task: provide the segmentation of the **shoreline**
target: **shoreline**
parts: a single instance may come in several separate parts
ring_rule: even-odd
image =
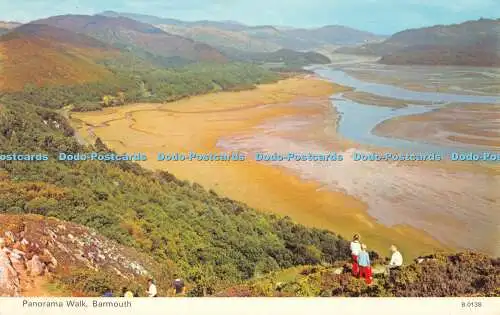
[[[339,137],[331,122],[339,118],[329,99],[330,95],[349,90],[321,79],[302,76],[284,80],[277,83],[261,86],[251,91],[216,93],[165,104],[138,104],[106,109],[102,112],[72,113],[72,117],[94,125],[94,131],[105,143],[118,152],[136,151],[153,152],[210,151],[219,151],[218,143],[222,139],[233,138],[250,139],[253,133],[267,131],[267,136],[278,137],[289,140],[313,143],[329,147],[334,151],[343,151],[353,147],[358,148],[362,147]],[[383,254],[391,243],[396,242],[409,258],[440,249],[451,249],[423,231],[404,224],[385,225],[369,214],[367,204],[346,192],[332,191],[315,179],[305,179],[296,173],[284,167],[249,161],[227,164],[204,162],[172,162],[148,161],[140,164],[148,168],[167,170],[179,178],[196,182],[223,195],[246,203],[259,210],[290,216],[294,221],[309,226],[328,229],[349,239],[353,233],[361,233],[371,247]],[[269,125],[277,127],[284,118],[292,121],[292,128],[270,131]],[[301,118],[309,123],[306,130],[293,128],[294,121]],[[78,134],[86,133],[85,128],[79,127]],[[329,121],[329,127],[325,127],[324,121]]]

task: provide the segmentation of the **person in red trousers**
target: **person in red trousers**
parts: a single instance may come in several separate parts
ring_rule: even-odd
[[[352,275],[356,277],[359,277],[359,273],[358,256],[361,250],[361,247],[360,238],[359,234],[354,234],[353,239],[350,244],[351,255],[352,259]]]
[[[367,246],[364,244],[361,245],[361,250],[359,253],[358,258],[358,262],[360,270],[360,276],[365,279],[366,284],[370,285],[372,282],[372,271],[371,264],[369,256],[369,254],[367,251]]]

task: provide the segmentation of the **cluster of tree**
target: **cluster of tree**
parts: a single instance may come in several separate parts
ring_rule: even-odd
[[[394,271],[389,278],[382,273],[374,275],[374,281],[372,285],[367,285],[364,280],[353,277],[348,271],[348,262],[345,262],[346,267],[342,268],[315,266],[306,267],[293,270],[294,274],[291,280],[282,279],[282,274],[287,274],[287,278],[291,278],[290,271],[272,273],[260,279],[250,281],[245,284],[235,286],[218,293],[217,296],[237,296],[241,297],[256,296],[319,296],[328,297],[332,296],[363,297],[439,297],[462,296],[498,296],[500,292],[500,260],[476,253],[465,252],[451,255],[439,254],[429,256],[420,262],[414,262],[404,267],[399,271]],[[336,265],[341,266],[340,260]],[[344,269],[342,273],[336,271]]]
[[[88,111],[97,110],[105,107],[140,101],[149,102],[163,102],[174,101],[185,97],[207,93],[214,91],[226,91],[248,89],[254,88],[256,84],[273,82],[281,78],[278,74],[254,65],[242,63],[214,64],[208,63],[195,63],[178,67],[166,68],[153,68],[153,64],[146,63],[143,58],[137,61],[121,59],[121,62],[111,62],[106,65],[115,72],[114,79],[101,82],[89,83],[70,86],[57,86],[37,87],[33,85],[26,85],[23,91],[9,93],[3,97],[12,101],[21,101],[48,108],[57,109],[72,104],[75,111]],[[127,61],[131,63],[130,67],[125,67]]]
[[[283,70],[300,70],[304,67],[313,64],[327,64],[331,62],[329,58],[317,52],[312,51],[308,52],[301,52],[288,49],[282,49],[272,52],[251,52],[228,48],[225,48],[224,51],[226,55],[235,60],[238,60],[244,62],[250,62],[258,64],[278,64],[277,67]]]
[[[152,172],[130,162],[62,162],[55,160],[58,152],[87,152],[107,149],[100,142],[94,147],[83,147],[72,137],[73,131],[64,118],[52,110],[35,105],[44,103],[35,99],[36,91],[32,91],[31,100],[17,101],[7,97],[1,100],[0,119],[0,144],[3,152],[47,153],[51,159],[41,162],[16,162],[0,161],[0,212],[15,213],[32,213],[55,217],[96,229],[105,236],[150,255],[167,268],[175,268],[190,285],[191,295],[206,295],[228,286],[267,272],[296,265],[326,263],[346,258],[348,254],[348,243],[336,235],[327,231],[307,228],[294,223],[290,219],[258,212],[244,204],[219,196],[197,184],[178,180],[173,175],[163,172]],[[221,71],[218,84],[224,88],[227,79]],[[211,72],[209,67],[203,71]]]

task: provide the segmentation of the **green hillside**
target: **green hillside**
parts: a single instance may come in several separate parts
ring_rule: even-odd
[[[40,99],[44,94],[32,89],[29,98],[26,93],[17,99],[11,95],[4,95],[0,101],[2,105],[0,115],[0,144],[4,153],[46,154],[50,156],[50,161],[24,162],[0,161],[2,184],[0,191],[0,212],[13,214],[30,213],[56,217],[96,229],[103,235],[124,245],[132,247],[152,257],[165,266],[180,273],[191,285],[191,295],[210,294],[225,287],[270,271],[305,264],[331,263],[347,257],[347,242],[330,232],[306,228],[286,218],[260,213],[243,204],[205,190],[200,185],[177,180],[173,175],[165,172],[150,172],[131,162],[64,162],[54,161],[58,152],[74,152],[107,151],[99,140],[94,147],[82,147],[73,136],[73,131],[64,117],[53,110],[39,105],[62,107],[65,95],[59,90],[54,95],[60,95],[60,103],[48,103],[51,97]],[[93,86],[87,85],[84,93],[97,93]],[[70,94],[83,100],[90,94]]]

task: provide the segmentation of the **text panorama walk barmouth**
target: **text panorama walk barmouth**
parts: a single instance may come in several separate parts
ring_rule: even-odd
[[[383,153],[365,152],[340,153],[334,152],[321,153],[311,152],[257,152],[250,154],[243,152],[233,151],[231,152],[162,152],[154,154],[138,153],[127,153],[123,154],[95,152],[87,152],[77,153],[61,152],[55,155],[49,155],[45,153],[0,152],[0,162],[42,162],[52,160],[68,162],[96,161],[111,162],[129,161],[134,162],[146,161],[153,159],[157,161],[170,162],[239,162],[250,160],[261,162],[341,162],[347,160],[360,162],[379,161],[436,161],[481,162],[500,162],[500,152],[451,152],[447,153],[429,152],[407,152],[401,153],[387,152]]]
[[[107,301],[101,300],[75,299],[67,300],[56,300],[52,301],[48,300],[31,300],[23,299],[22,302],[22,308],[68,308],[83,309],[91,307],[94,308],[132,308],[132,301],[126,300],[127,301],[119,300],[105,300]]]

